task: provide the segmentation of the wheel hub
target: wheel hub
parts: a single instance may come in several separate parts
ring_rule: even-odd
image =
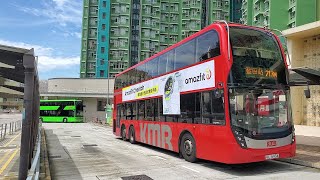
[[[185,152],[187,155],[191,155],[193,151],[193,145],[191,141],[189,140],[185,140],[184,145]]]

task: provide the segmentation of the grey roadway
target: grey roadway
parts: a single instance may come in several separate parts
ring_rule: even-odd
[[[114,137],[112,133],[112,128],[88,124],[42,124],[46,131],[47,142],[48,146],[51,175],[54,179],[106,179],[110,180],[115,179],[127,179],[124,177],[139,175],[146,175],[153,179],[165,180],[176,179],[186,180],[189,179],[284,179],[296,179],[300,180],[305,179],[320,179],[320,170],[276,161],[271,161],[232,166],[219,163],[205,161],[201,161],[197,163],[189,163],[182,159],[175,153],[141,144],[134,145]]]

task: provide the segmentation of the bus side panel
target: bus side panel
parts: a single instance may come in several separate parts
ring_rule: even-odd
[[[196,127],[195,133],[195,137],[197,152],[197,158],[216,161],[219,162],[225,162],[228,157],[230,152],[230,148],[232,148],[232,144],[238,146],[237,142],[235,140],[233,135],[227,126],[204,125],[203,125],[200,125]]]
[[[54,123],[63,122],[63,117],[56,117],[54,116],[50,117],[46,116],[48,117],[39,117],[43,119],[43,122],[47,122],[50,123],[50,122]]]
[[[136,141],[147,144],[162,148],[173,151],[178,152],[178,142],[180,131],[176,128],[177,124],[178,123],[172,123],[168,122],[166,123],[154,121],[132,120],[121,120],[121,125],[124,124],[127,130],[127,139],[129,136],[129,129],[132,124],[135,130],[135,135]]]

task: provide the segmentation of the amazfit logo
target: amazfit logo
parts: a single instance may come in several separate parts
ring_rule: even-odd
[[[201,73],[197,76],[191,77],[185,79],[185,84],[189,84],[193,83],[207,80],[211,79],[212,75],[212,73],[210,69],[208,69],[210,68],[206,69],[205,73]]]

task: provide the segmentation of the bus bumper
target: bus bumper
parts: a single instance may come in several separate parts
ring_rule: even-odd
[[[257,162],[275,159],[288,158],[295,156],[296,152],[296,146],[295,141],[294,143],[284,146],[275,148],[261,149],[245,149],[241,148],[238,144],[234,144],[233,147],[233,152],[229,154],[229,160],[224,163],[231,164],[239,164],[246,163]]]

